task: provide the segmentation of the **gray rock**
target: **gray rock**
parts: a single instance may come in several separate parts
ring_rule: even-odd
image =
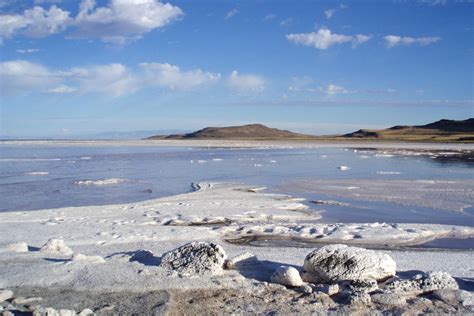
[[[0,290],[0,302],[3,302],[13,297],[13,292],[9,290],[3,289],[4,290]]]
[[[225,252],[221,246],[213,243],[197,242],[193,242],[182,246],[163,255],[160,266],[166,269],[178,272],[183,275],[193,275],[216,274],[222,273],[226,256]]]
[[[371,250],[363,249],[365,248],[350,247],[340,244],[335,245],[329,245],[313,251],[306,256],[304,264],[304,269],[309,273],[325,281],[335,282],[347,280],[358,280],[369,279],[382,280],[395,275],[396,269],[396,263],[389,255]]]
[[[309,294],[313,293],[313,289],[310,285],[306,284],[301,285],[298,289],[298,291],[305,294]]]
[[[271,281],[275,283],[290,287],[297,287],[302,286],[303,282],[298,271],[298,270],[293,267],[284,266],[280,266],[271,276]]]
[[[406,305],[406,296],[400,294],[392,293],[378,293],[371,295],[371,298],[372,302],[383,305],[388,306],[395,306],[400,307]]]
[[[247,252],[246,252],[233,257],[232,259],[226,260],[225,265],[226,269],[236,269],[244,267],[253,266],[260,264],[256,256],[251,253]]]
[[[343,294],[348,295],[352,295],[350,294],[360,292],[365,293],[369,293],[369,294],[378,290],[380,290],[378,286],[377,281],[368,279],[369,280],[360,280],[346,281],[341,284],[341,286]]]
[[[348,296],[348,303],[352,305],[367,305],[371,303],[371,297],[368,293],[360,292],[355,292]]]
[[[54,239],[49,239],[40,249],[41,252],[54,253],[69,255],[72,255],[73,253],[72,249],[67,246],[66,245],[62,239],[56,239],[52,238]]]
[[[432,292],[436,290],[440,290],[444,289],[451,290],[458,290],[459,287],[455,279],[449,274],[445,272],[430,272],[418,275],[417,275],[410,280],[397,280],[386,285],[385,292],[397,293],[414,294],[416,295],[424,293]]]
[[[443,289],[439,290],[435,290],[433,293],[433,297],[446,303],[453,305],[472,306],[474,305],[474,295],[470,292],[463,290],[458,290]]]
[[[321,284],[316,286],[315,286],[314,290],[320,292],[324,293],[330,296],[334,295],[338,293],[339,293],[340,288],[338,284]]]

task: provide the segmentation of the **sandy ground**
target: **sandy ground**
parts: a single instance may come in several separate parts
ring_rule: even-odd
[[[264,193],[263,188],[255,188],[240,184],[222,183],[200,183],[196,192],[130,204],[62,208],[36,211],[0,213],[0,288],[12,289],[19,295],[41,295],[44,304],[58,308],[93,308],[101,314],[128,314],[138,310],[141,314],[164,313],[186,314],[190,312],[205,313],[206,306],[229,312],[243,313],[252,312],[258,313],[277,311],[284,313],[328,312],[329,305],[310,305],[311,299],[278,285],[269,284],[271,273],[280,265],[291,265],[300,269],[310,249],[294,247],[255,247],[247,244],[231,243],[224,240],[246,237],[265,236],[269,238],[297,238],[310,242],[383,245],[411,245],[440,237],[474,237],[474,228],[446,225],[369,223],[365,224],[318,224],[319,214],[310,212],[300,199],[284,195]],[[162,254],[191,241],[209,241],[221,244],[229,258],[247,251],[256,255],[259,261],[258,269],[225,270],[222,275],[182,278],[158,266]],[[449,251],[443,250],[421,251],[402,248],[398,250],[385,250],[397,261],[397,270],[400,275],[409,275],[421,271],[439,270],[451,273],[463,288],[472,290],[474,253],[470,251]],[[62,239],[71,250],[46,253],[40,249],[50,238]],[[21,249],[19,242],[27,243],[27,249]],[[336,311],[347,307],[337,304]]]

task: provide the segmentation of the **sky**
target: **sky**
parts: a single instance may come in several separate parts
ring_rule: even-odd
[[[0,137],[69,137],[115,131],[122,132],[164,130],[190,131],[208,126],[223,126],[256,123],[312,134],[332,134],[349,132],[361,128],[383,128],[395,125],[425,124],[440,119],[465,119],[474,116],[474,1],[464,0],[306,1],[275,0],[235,1],[214,0],[161,2],[157,0],[0,0]]]

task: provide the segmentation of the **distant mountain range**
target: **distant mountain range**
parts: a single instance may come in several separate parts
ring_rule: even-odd
[[[410,126],[394,126],[387,129],[377,130],[371,130],[363,129],[347,134],[341,136],[345,138],[371,139],[386,140],[422,141],[474,141],[474,118],[470,118],[465,120],[448,120],[444,119],[424,125]]]
[[[165,136],[153,136],[146,139],[223,139],[268,139],[311,139],[316,137],[316,136],[301,134],[288,131],[268,127],[261,124],[248,124],[250,125],[223,127],[208,127],[191,133],[183,134],[177,134]]]
[[[362,129],[345,135],[327,136],[320,136],[301,134],[289,131],[272,128],[259,124],[253,124],[240,126],[220,127],[208,127],[191,133],[183,134],[161,135],[152,136],[145,139],[151,140],[172,139],[231,139],[254,140],[353,140],[357,139],[368,140],[418,141],[457,142],[474,142],[474,118],[470,118],[466,120],[442,120],[424,125],[412,126],[394,126],[388,129],[374,130]]]

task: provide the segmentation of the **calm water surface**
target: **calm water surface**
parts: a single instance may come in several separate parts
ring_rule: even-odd
[[[134,202],[192,191],[190,183],[204,181],[215,181],[238,182],[267,186],[270,192],[287,193],[312,199],[329,199],[348,200],[335,197],[299,192],[285,185],[289,180],[310,179],[375,179],[474,180],[474,161],[469,154],[457,158],[450,154],[438,156],[386,155],[376,151],[357,150],[337,148],[293,149],[192,148],[140,146],[100,146],[10,145],[0,144],[0,211],[32,210],[70,206],[99,205]],[[458,224],[474,226],[474,217],[472,207],[464,214],[418,207],[404,207],[395,204],[380,202],[351,201],[351,207],[326,206],[322,221],[363,222],[424,222]],[[115,184],[97,185],[97,180],[119,181]],[[337,168],[342,165],[350,166],[350,170],[342,171]],[[379,174],[380,170],[390,174]]]

